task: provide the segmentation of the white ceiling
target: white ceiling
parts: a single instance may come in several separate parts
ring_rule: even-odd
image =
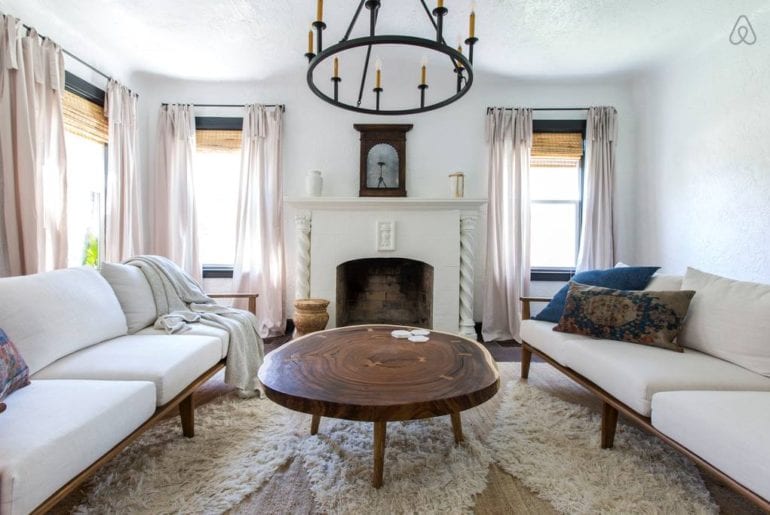
[[[61,38],[63,45],[93,46],[93,51],[121,59],[124,69],[187,79],[218,80],[258,80],[306,65],[304,57],[308,27],[315,15],[315,0],[0,0],[0,9]],[[477,35],[480,39],[475,55],[476,69],[507,76],[526,77],[592,76],[634,72],[671,54],[683,53],[722,37],[726,41],[737,15],[754,13],[768,2],[762,0],[478,0],[477,5]],[[418,0],[383,0],[377,33],[403,33],[430,37],[429,22]],[[329,0],[325,1],[325,44],[341,39],[358,2],[354,0]],[[470,0],[445,0],[449,13],[445,34],[449,43],[466,34]],[[90,50],[85,48],[67,48],[86,57]],[[365,27],[360,19],[355,34],[362,35]]]

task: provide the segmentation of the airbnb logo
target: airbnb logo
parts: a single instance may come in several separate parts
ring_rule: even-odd
[[[729,37],[730,42],[734,45],[738,45],[744,43],[748,45],[753,45],[757,40],[755,31],[746,15],[740,15],[737,19]]]

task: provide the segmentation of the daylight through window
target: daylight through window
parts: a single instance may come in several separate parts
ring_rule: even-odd
[[[236,223],[241,154],[241,130],[196,130],[196,149],[194,172],[200,258],[204,268],[228,268],[233,266],[235,255]]]
[[[580,228],[582,178],[581,161],[583,146],[582,133],[536,133],[533,138],[533,145],[530,166],[530,191],[531,213],[530,261],[532,269],[551,270],[575,269]]]

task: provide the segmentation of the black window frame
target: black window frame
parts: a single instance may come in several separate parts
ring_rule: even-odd
[[[195,116],[195,126],[196,130],[237,130],[242,131],[243,127],[243,117],[224,117],[202,116]],[[233,278],[233,266],[213,264],[202,264],[202,277],[205,279],[210,278],[214,279],[219,278]]]
[[[68,71],[65,70],[65,90],[104,108],[106,101],[106,91]],[[100,241],[98,262],[100,267],[104,257],[102,252],[106,244],[107,234],[106,230],[107,224],[107,206],[106,208],[108,181],[108,168],[109,142],[103,145],[104,180],[103,203],[103,234],[99,235]]]
[[[533,133],[573,133],[580,132],[583,140],[583,157],[580,158],[579,167],[580,197],[578,203],[578,227],[582,227],[583,194],[585,143],[587,121],[584,119],[541,119],[537,120],[533,120]],[[538,267],[530,269],[530,281],[543,281],[566,282],[570,280],[575,274],[575,267],[569,267],[557,268],[553,267]],[[578,230],[576,241],[579,248],[580,242],[580,230]]]

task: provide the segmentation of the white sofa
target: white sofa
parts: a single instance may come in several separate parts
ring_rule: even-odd
[[[185,437],[194,435],[192,391],[223,366],[228,344],[227,332],[207,327],[197,327],[200,334],[166,335],[147,327],[156,319],[155,306],[149,288],[139,270],[118,265],[112,278],[114,289],[99,272],[86,268],[74,268],[35,275],[0,279],[0,326],[15,344],[30,368],[31,384],[11,394],[5,401],[7,408],[0,416],[0,515],[20,514],[49,509],[144,430],[172,410],[179,408]]]
[[[522,377],[527,378],[532,353],[538,355],[600,397],[604,403],[601,437],[601,447],[611,448],[619,411],[674,446],[766,511],[770,508],[770,392],[770,286],[739,282],[689,269],[685,277],[655,276],[646,290],[696,290],[679,341],[684,353],[654,347],[552,331],[554,323],[529,319],[522,322]],[[524,298],[524,314],[529,313],[529,302],[535,300]]]

